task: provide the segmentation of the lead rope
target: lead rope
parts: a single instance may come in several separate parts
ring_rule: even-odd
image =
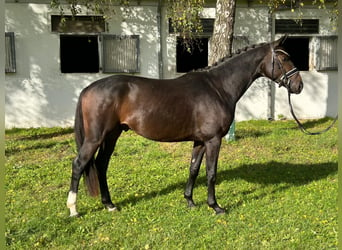
[[[297,118],[294,112],[291,100],[291,94],[289,88],[288,91],[288,100],[290,108],[290,111],[294,119],[298,125],[302,132],[308,135],[318,135],[326,132],[330,130],[336,122],[338,118],[338,115],[336,115],[336,116],[332,123],[325,129],[321,131],[315,132],[310,132],[306,129],[305,129],[303,125]]]

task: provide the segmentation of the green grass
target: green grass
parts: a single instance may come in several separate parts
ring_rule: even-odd
[[[202,166],[194,191],[195,209],[187,209],[183,194],[189,166],[192,143],[158,143],[147,140],[130,132],[123,134],[118,143],[108,171],[108,180],[113,201],[121,208],[120,212],[111,213],[104,209],[99,198],[95,199],[87,196],[83,185],[80,186],[78,201],[79,218],[70,218],[66,203],[71,171],[71,163],[76,153],[72,130],[60,128],[14,129],[6,131],[6,171],[5,175],[6,191],[6,243],[8,249],[30,249],[34,248],[53,249],[337,249],[337,126],[327,133],[319,136],[308,136],[301,133],[293,121],[252,121],[236,123],[236,141],[228,143],[224,141],[220,153],[216,191],[219,204],[227,209],[227,214],[216,216],[206,203],[205,166]],[[305,122],[313,130],[327,126],[329,119]]]

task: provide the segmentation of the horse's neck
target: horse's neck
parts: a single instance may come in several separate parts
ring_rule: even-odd
[[[223,63],[211,71],[220,79],[219,81],[222,91],[224,91],[224,95],[232,101],[236,103],[246,91],[255,80],[260,76],[259,69],[261,62],[266,54],[260,53],[262,48],[257,48],[252,51],[246,52],[235,57]]]

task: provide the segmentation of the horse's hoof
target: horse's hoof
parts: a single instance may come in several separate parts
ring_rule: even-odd
[[[196,206],[192,198],[193,197],[189,197],[185,195],[184,196],[184,197],[186,200],[189,208],[192,209],[190,208],[195,208]]]
[[[119,208],[113,205],[111,206],[107,206],[108,211],[111,212],[119,211]]]
[[[221,208],[217,208],[215,209],[216,215],[221,215],[225,214],[226,210],[225,212],[225,209]]]
[[[188,207],[191,209],[196,207],[195,203],[192,201],[188,201]]]
[[[118,211],[118,208],[116,207],[112,207],[114,208],[108,208],[108,211],[111,212]]]
[[[72,213],[71,212],[69,217],[71,218],[75,218],[80,216],[79,213],[75,212]]]
[[[215,205],[210,205],[211,209],[212,207],[216,213],[216,215],[223,214],[225,213],[225,209],[221,208],[218,204],[213,204]]]

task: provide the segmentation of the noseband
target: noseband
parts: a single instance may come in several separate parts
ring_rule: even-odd
[[[289,90],[291,81],[290,79],[292,76],[300,72],[299,71],[296,67],[295,67],[290,70],[287,73],[285,70],[281,62],[275,52],[280,52],[290,57],[290,55],[285,51],[281,49],[272,50],[272,80],[274,77],[273,78],[274,72],[274,64],[276,60],[278,64],[278,65],[281,70],[283,74],[277,79],[273,80],[281,87],[283,86]]]

